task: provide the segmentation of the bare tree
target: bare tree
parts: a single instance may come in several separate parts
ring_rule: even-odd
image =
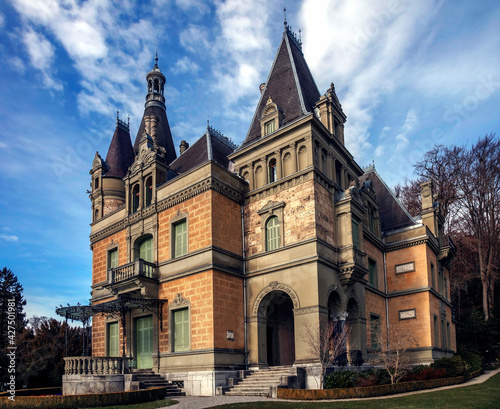
[[[371,336],[376,338],[379,349],[376,353],[376,357],[371,360],[375,365],[382,365],[389,375],[392,384],[396,383],[409,371],[410,365],[410,361],[407,352],[408,348],[418,346],[416,338],[405,328],[401,326],[390,326],[387,331],[373,331]]]
[[[347,351],[348,329],[346,321],[338,321],[334,322],[330,321],[320,329],[313,327],[310,322],[306,319],[301,334],[301,338],[307,345],[309,354],[314,357],[319,359],[321,366],[321,372],[319,381],[315,378],[319,388],[323,388],[325,376],[327,368],[335,363],[340,358],[345,355]]]

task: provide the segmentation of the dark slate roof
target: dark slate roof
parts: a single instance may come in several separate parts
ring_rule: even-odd
[[[156,132],[155,143],[159,146],[166,148],[166,160],[168,164],[175,160],[177,156],[175,150],[171,133],[165,110],[157,106],[150,106],[145,109],[134,144],[134,151],[138,153],[140,141],[145,130],[145,125],[144,116],[153,115],[158,117],[159,119]]]
[[[320,93],[302,53],[300,46],[292,32],[286,27],[272,67],[252,120],[248,133],[241,147],[245,146],[261,137],[260,118],[269,96],[284,114],[282,126],[290,123],[314,111],[314,107],[320,98]]]
[[[128,126],[117,124],[105,161],[108,167],[108,170],[105,175],[106,176],[118,177],[123,178],[126,174],[130,165],[133,163],[135,155],[132,146],[130,135],[128,130]]]
[[[379,205],[379,212],[382,231],[387,231],[405,227],[415,225],[416,223],[404,207],[394,195],[390,189],[372,166],[359,178],[360,185],[366,181],[371,180],[373,188],[375,192],[377,201]]]
[[[210,127],[209,127],[206,133],[201,137],[172,163],[170,165],[170,169],[178,173],[184,173],[208,161],[214,161],[228,170],[229,162],[227,156],[233,152],[236,147],[232,142],[221,134]]]

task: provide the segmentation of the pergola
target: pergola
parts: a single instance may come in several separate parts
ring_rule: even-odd
[[[79,305],[63,307],[62,305],[55,310],[57,314],[65,318],[67,324],[68,319],[74,320],[82,322],[84,328],[83,351],[83,356],[87,356],[88,346],[88,334],[89,324],[92,316],[100,314],[109,317],[113,317],[119,319],[122,325],[122,330],[123,340],[125,340],[126,313],[136,309],[140,309],[151,312],[157,316],[160,326],[160,331],[163,331],[162,320],[162,305],[168,301],[164,299],[128,298],[119,296],[117,299],[93,305]],[[68,355],[67,325],[66,327],[65,345],[66,351],[65,355]],[[122,344],[122,355],[126,356],[125,347],[125,341]]]

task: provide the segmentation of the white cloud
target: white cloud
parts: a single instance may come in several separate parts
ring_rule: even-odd
[[[8,61],[12,68],[18,71],[22,74],[25,72],[26,68],[25,63],[18,57],[13,57],[8,60]]]
[[[5,149],[9,146],[4,142],[1,142],[0,140],[0,149]]]
[[[206,54],[208,49],[209,50],[212,48],[208,40],[208,31],[201,27],[197,25],[189,25],[187,29],[184,30],[180,33],[179,38],[181,45],[189,51],[192,52],[197,52],[201,54]]]
[[[383,145],[379,145],[375,150],[375,156],[378,157],[379,157],[383,156],[385,149]]]
[[[0,240],[2,240],[10,242],[18,242],[19,239],[18,236],[13,235],[9,235],[1,234],[0,236]]]
[[[48,41],[46,37],[30,28],[28,30],[22,33],[22,40],[28,52],[32,66],[41,72],[45,87],[54,89],[60,92],[63,88],[62,83],[52,77],[51,72],[52,71],[51,66],[54,59],[55,49],[51,42]]]
[[[408,111],[405,122],[401,129],[401,131],[395,138],[397,142],[396,149],[395,147],[396,152],[401,151],[409,144],[409,139],[418,123],[418,116],[415,110],[413,108]]]
[[[179,59],[171,69],[171,72],[174,74],[185,73],[189,72],[194,73],[198,72],[200,69],[199,65],[198,65],[192,61],[186,56],[182,57],[184,58]]]

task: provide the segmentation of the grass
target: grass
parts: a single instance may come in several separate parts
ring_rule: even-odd
[[[108,406],[104,407],[100,407],[100,409],[153,409],[162,408],[168,406],[174,405],[178,403],[178,401],[166,399],[150,402],[141,403],[128,405]],[[82,408],[85,409],[96,409],[94,408]]]
[[[353,409],[357,408],[368,409],[382,408],[399,409],[427,409],[431,408],[448,409],[500,409],[500,374],[497,374],[482,384],[456,388],[445,390],[417,394],[398,398],[370,399],[365,399],[361,401],[300,402],[294,401],[289,402],[271,401],[224,405],[215,407],[219,409],[329,409]]]

